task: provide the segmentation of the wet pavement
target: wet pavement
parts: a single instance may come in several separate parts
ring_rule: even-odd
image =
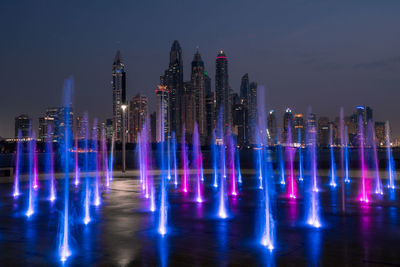
[[[204,184],[205,202],[200,204],[195,202],[195,196],[190,192],[186,194],[169,187],[168,232],[165,237],[160,237],[156,231],[158,214],[149,210],[150,202],[142,196],[138,180],[133,178],[115,178],[110,189],[102,193],[102,205],[98,207],[91,206],[92,221],[86,226],[82,223],[83,213],[82,193],[79,188],[71,190],[70,245],[72,254],[64,265],[70,266],[250,266],[400,266],[400,220],[399,189],[382,197],[372,196],[373,200],[368,206],[357,201],[359,183],[355,178],[350,185],[346,185],[346,216],[341,213],[341,188],[332,190],[327,186],[328,178],[320,178],[321,219],[323,226],[318,229],[308,227],[305,223],[304,189],[303,184],[299,184],[299,198],[292,200],[286,197],[285,189],[280,185],[276,185],[274,209],[276,221],[276,238],[275,249],[272,253],[259,244],[260,237],[257,232],[259,219],[257,215],[261,205],[255,179],[251,177],[244,177],[244,182],[238,197],[228,197],[229,218],[223,220],[216,218],[217,202],[217,194],[207,178]],[[54,205],[49,202],[46,181],[42,181],[36,205],[36,212],[31,218],[27,218],[24,213],[27,207],[26,183],[23,195],[17,200],[11,198],[12,184],[0,184],[0,266],[48,266],[61,265],[58,254],[60,219],[63,201],[59,199]],[[61,179],[58,183],[58,189],[63,188]]]

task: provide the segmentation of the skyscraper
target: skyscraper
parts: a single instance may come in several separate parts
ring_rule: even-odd
[[[292,137],[292,142],[293,140],[293,132],[294,120],[292,110],[289,108],[288,107],[285,111],[283,121],[283,133],[282,140],[286,140],[285,141],[286,144],[288,141],[288,137],[289,127]]]
[[[186,133],[188,136],[187,140],[191,143],[191,134],[193,133],[195,122],[197,121],[196,102],[196,94],[194,90],[193,91],[192,83],[190,82],[185,82],[184,85],[184,90],[182,98],[182,121],[181,119],[182,126],[182,128],[184,124]]]
[[[137,141],[138,134],[141,130],[146,119],[148,112],[148,101],[147,97],[143,95],[138,94],[130,100],[129,111],[129,142],[136,143]]]
[[[180,135],[181,119],[182,114],[181,109],[181,103],[183,91],[183,67],[182,50],[178,41],[176,39],[172,45],[170,53],[170,59],[169,66],[161,80],[161,85],[166,87],[168,94],[168,123],[170,126],[169,131],[169,135],[173,130],[178,136]]]
[[[319,146],[323,147],[327,147],[329,145],[330,137],[330,125],[329,118],[325,117],[320,117],[318,120],[318,142]]]
[[[113,129],[115,141],[122,141],[122,130],[123,116],[122,105],[126,105],[126,74],[124,65],[121,60],[119,49],[115,56],[112,68],[112,82],[113,104]]]
[[[213,132],[214,129],[216,124],[215,121],[216,100],[215,92],[211,92],[210,90],[210,92],[206,97],[206,113],[207,131],[208,141],[211,141]]]
[[[293,138],[294,143],[298,143],[298,141],[300,141],[302,143],[304,143],[305,134],[305,130],[304,119],[303,114],[295,114],[294,119],[294,135],[293,133],[294,140]],[[299,131],[301,136],[301,140],[299,140],[298,139]]]
[[[193,91],[195,99],[195,118],[198,124],[199,135],[203,141],[207,133],[205,101],[206,93],[206,78],[204,68],[204,63],[198,51],[197,51],[194,56],[192,63],[191,76],[191,88]]]
[[[258,123],[257,120],[257,83],[253,82],[251,82],[249,87],[250,89],[250,96],[248,102],[249,102],[248,106],[249,106],[248,110],[248,114],[249,122],[248,121],[249,127],[249,143],[251,144],[255,144],[256,142],[255,133],[256,129],[255,125]]]
[[[31,118],[27,115],[25,114],[24,114],[17,116],[15,119],[15,138],[18,138],[18,132],[20,129],[21,133],[21,137],[24,138],[30,138],[32,135],[32,122]]]
[[[274,110],[270,110],[268,114],[267,121],[267,129],[268,137],[270,144],[271,145],[275,145],[277,142],[277,124],[275,112]]]
[[[165,86],[160,86],[155,90],[156,96],[156,140],[155,140],[157,143],[165,141],[165,138],[169,131],[169,127],[167,118],[168,118],[169,103],[168,98],[168,92]]]
[[[224,51],[221,50],[218,54],[216,60],[216,66],[215,85],[216,95],[217,115],[222,108],[223,110],[223,124],[226,126],[232,124],[232,109],[230,105],[230,98],[229,100],[230,93],[230,89],[228,79],[229,79],[228,74],[228,61]]]
[[[248,74],[247,73],[241,78],[240,93],[240,102],[243,106],[243,114],[244,118],[243,127],[243,138],[245,143],[248,143],[249,141],[250,126],[249,119],[249,104],[251,96],[250,91],[250,87]]]

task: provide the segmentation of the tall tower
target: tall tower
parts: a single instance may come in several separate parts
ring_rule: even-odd
[[[181,111],[183,88],[183,67],[182,50],[178,41],[176,39],[172,45],[170,53],[170,61],[168,69],[166,71],[161,83],[162,86],[166,86],[168,93],[168,116],[169,134],[173,131],[178,135],[180,134]]]
[[[115,56],[112,68],[112,81],[113,103],[113,130],[115,141],[122,141],[122,123],[123,117],[122,110],[121,106],[126,104],[126,74],[124,65],[121,60],[119,49]]]
[[[216,71],[215,82],[216,96],[217,114],[219,114],[220,109],[223,108],[223,122],[225,126],[232,124],[232,109],[230,105],[229,92],[230,87],[228,81],[228,61],[225,53],[221,50],[218,54],[216,60]]]
[[[195,117],[198,123],[198,128],[200,136],[203,140],[207,133],[205,101],[206,93],[206,78],[204,70],[204,63],[198,51],[197,51],[194,56],[192,63],[191,76],[191,86],[194,93],[195,101]]]
[[[129,141],[133,143],[137,143],[138,135],[142,128],[146,120],[146,118],[148,114],[148,100],[146,96],[139,94],[136,95],[136,96],[131,99],[129,106]]]
[[[249,79],[247,72],[242,78],[241,80],[240,91],[240,102],[243,106],[243,135],[243,139],[244,143],[248,143],[250,141],[249,138],[250,127],[249,118],[249,110],[250,104],[249,106],[251,96],[250,92]]]

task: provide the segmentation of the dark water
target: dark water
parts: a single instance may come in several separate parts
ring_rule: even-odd
[[[79,190],[71,189],[71,245],[72,254],[64,265],[69,266],[250,266],[381,266],[400,265],[400,231],[399,192],[387,194],[381,199],[374,198],[370,205],[362,205],[357,201],[358,185],[355,178],[351,185],[346,185],[346,216],[341,215],[341,201],[340,187],[332,192],[327,185],[329,178],[320,178],[322,210],[321,214],[322,228],[318,229],[307,227],[304,223],[305,210],[302,184],[299,185],[299,199],[289,200],[286,196],[285,189],[278,185],[274,206],[276,222],[276,239],[275,250],[271,253],[259,244],[259,237],[257,233],[257,212],[260,206],[259,193],[255,186],[256,180],[251,177],[244,177],[244,182],[240,195],[236,198],[229,197],[228,205],[230,216],[227,220],[216,219],[217,200],[215,191],[209,186],[210,181],[206,180],[205,186],[206,202],[199,204],[194,201],[195,195],[191,193],[185,195],[171,187],[169,197],[169,221],[168,234],[162,239],[156,232],[157,213],[149,212],[149,201],[141,196],[138,180],[117,178],[112,182],[111,189],[104,192],[101,207],[91,207],[92,222],[86,226],[82,224],[83,212],[82,194]],[[42,182],[35,214],[28,220],[24,214],[27,206],[26,184],[23,197],[15,201],[10,196],[12,189],[12,184],[0,184],[0,266],[48,266],[61,265],[57,251],[60,214],[62,203],[60,198],[53,206],[47,199],[46,183]],[[58,181],[58,188],[62,188],[62,181]]]

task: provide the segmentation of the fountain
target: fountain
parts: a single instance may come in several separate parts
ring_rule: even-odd
[[[36,149],[36,136],[33,134],[34,135],[33,140],[32,152],[33,154],[33,186],[34,190],[38,190],[39,189],[38,172],[38,157]]]
[[[99,164],[98,145],[97,130],[98,122],[97,124],[97,119],[95,118],[93,123],[92,138],[93,163],[95,171],[95,176],[94,197],[94,205],[98,207],[101,203],[100,184]]]
[[[189,174],[188,169],[188,163],[187,148],[186,143],[185,126],[183,126],[182,129],[182,145],[181,143],[182,149],[181,148],[182,158],[182,166],[183,170],[182,181],[182,186],[181,190],[186,193],[187,191],[188,193],[188,178]]]
[[[360,115],[359,120],[359,126],[358,133],[359,141],[359,145],[360,163],[362,179],[361,186],[361,194],[359,199],[362,202],[368,203],[370,201],[369,199],[369,195],[368,190],[369,192],[367,177],[367,167],[365,163],[365,158],[364,147],[365,143],[364,134],[364,123],[362,118]]]
[[[261,167],[263,178],[262,210],[262,218],[261,223],[262,227],[261,240],[261,244],[265,247],[271,251],[274,249],[275,229],[275,223],[273,218],[271,198],[273,190],[272,182],[273,180],[273,172],[271,167],[268,163],[267,152],[266,148],[267,144],[266,122],[265,115],[265,91],[264,87],[259,86],[257,89],[257,92],[259,96],[257,100],[257,110],[258,124],[256,130],[257,143],[259,148],[258,154],[261,155]]]
[[[62,130],[64,135],[61,141],[61,149],[60,151],[64,154],[60,157],[63,159],[64,167],[64,210],[61,219],[62,219],[61,228],[60,243],[59,248],[61,261],[64,263],[71,254],[69,247],[69,170],[71,142],[70,118],[71,104],[71,97],[73,86],[73,82],[72,78],[66,80],[64,84],[64,109],[63,107],[64,115],[64,126]]]
[[[50,192],[49,199],[53,203],[56,199],[56,189],[55,185],[54,166],[54,161],[53,146],[53,142],[51,134],[52,130],[51,131],[51,127],[49,124],[48,128],[46,144],[46,149],[47,155],[46,164],[48,165],[46,169],[48,174],[49,174],[50,185],[49,192]]]
[[[350,183],[349,170],[349,157],[348,132],[348,127],[346,126],[345,125],[344,143],[344,182],[346,183]]]
[[[113,179],[113,171],[114,155],[114,136],[112,136],[111,143],[111,147],[109,155],[109,163],[108,167],[109,173],[109,180],[112,181]]]
[[[84,114],[83,125],[84,130],[85,128],[84,149],[84,154],[85,178],[85,182],[84,199],[84,217],[83,221],[86,226],[91,220],[90,213],[90,193],[89,162],[89,123],[88,114],[86,113]]]
[[[387,187],[390,189],[395,189],[395,166],[393,158],[391,146],[390,131],[389,121],[386,121],[385,129],[386,133],[386,137],[387,157],[387,162],[388,180]]]
[[[331,188],[336,188],[337,186],[337,184],[336,179],[337,181],[336,174],[336,167],[334,151],[333,128],[331,123],[330,128],[330,145],[329,143],[330,149],[330,182],[329,184]]]
[[[321,224],[319,210],[319,200],[318,193],[319,191],[317,183],[317,166],[316,143],[316,130],[314,126],[308,125],[307,130],[307,152],[308,156],[309,172],[311,176],[310,184],[309,188],[311,189],[306,193],[307,224],[313,227],[317,228],[321,227]]]
[[[21,159],[21,147],[22,143],[21,139],[22,137],[21,130],[18,130],[18,137],[16,150],[15,159],[15,173],[14,177],[13,194],[14,199],[19,198],[17,197],[21,194],[20,191],[20,179]]]
[[[214,188],[218,188],[218,151],[218,147],[216,143],[216,139],[215,128],[213,131],[211,144],[211,148],[213,159],[213,184],[212,184]]]
[[[105,182],[107,190],[110,186],[110,182],[111,180],[110,178],[110,174],[108,168],[108,156],[106,139],[105,132],[105,128],[106,127],[102,126],[101,137],[101,143],[102,161],[103,172],[105,176]]]
[[[193,162],[195,170],[196,176],[196,201],[197,203],[201,203],[203,202],[202,189],[201,172],[202,164],[201,165],[202,158],[201,154],[199,140],[198,125],[196,122],[194,127],[193,142],[193,150],[192,148],[193,156]]]
[[[304,167],[303,159],[302,142],[301,130],[299,127],[298,134],[298,141],[299,145],[298,150],[299,160],[298,165],[299,163],[298,172],[298,179],[301,183],[302,182],[304,181],[303,172],[304,174],[303,165]]]
[[[292,133],[290,121],[289,120],[288,127],[288,128],[286,140],[286,150],[287,156],[289,160],[288,165],[289,163],[289,172],[290,170],[289,177],[289,181],[288,194],[290,198],[295,199],[297,198],[297,193],[296,182],[294,176],[294,168],[293,164],[294,160],[294,156],[295,150],[292,145]]]
[[[35,144],[35,135],[34,132],[31,139],[29,142],[29,178],[28,199],[28,207],[26,213],[25,213],[27,217],[29,217],[33,215],[35,211],[35,206],[34,185],[33,187],[34,179],[34,164]]]
[[[383,195],[383,188],[379,173],[379,164],[377,148],[377,139],[376,139],[374,126],[372,121],[370,120],[368,123],[368,131],[367,140],[368,146],[372,153],[372,161],[375,173],[375,194],[378,194]]]
[[[282,142],[282,140],[280,136],[280,131],[278,131],[278,133],[277,137],[278,141],[277,150],[279,163],[280,175],[280,183],[281,185],[285,185],[286,184],[285,177],[285,161],[283,153]]]
[[[218,169],[223,169],[223,173],[219,180],[220,184],[219,183],[218,202],[218,217],[221,219],[225,219],[228,217],[225,188],[226,176],[225,163],[226,165],[225,156],[224,130],[222,120],[223,116],[222,115],[222,107],[219,112],[218,123],[218,131],[216,134],[216,139],[218,154],[219,154],[218,161]]]
[[[228,158],[228,164],[230,171],[230,193],[233,197],[238,195],[237,186],[236,174],[235,163],[235,145],[230,127],[228,127],[226,139],[227,140]]]
[[[241,185],[243,181],[242,180],[241,170],[240,165],[240,160],[239,149],[237,148],[235,148],[235,161],[236,165],[237,181],[239,185]]]
[[[76,187],[78,186],[79,182],[80,173],[79,166],[79,151],[78,138],[75,138],[75,142],[74,149],[75,150],[74,155],[74,159],[75,179],[74,183]]]
[[[174,168],[174,184],[176,189],[178,185],[178,170],[177,165],[178,167],[177,158],[177,146],[176,141],[175,132],[172,132],[172,152]]]

